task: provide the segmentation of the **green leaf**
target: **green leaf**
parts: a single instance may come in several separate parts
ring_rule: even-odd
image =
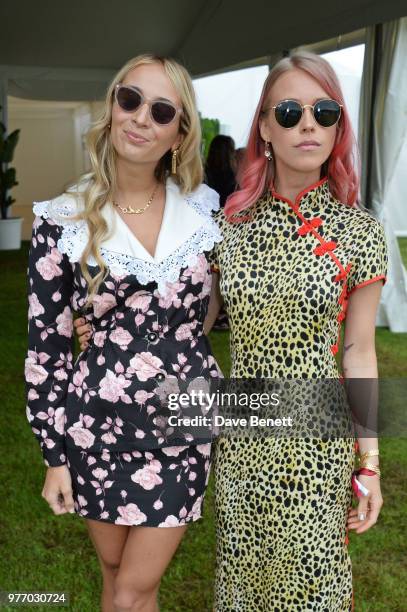
[[[14,151],[19,139],[19,134],[20,130],[18,129],[11,133],[5,140],[5,142],[1,160],[5,163],[9,163],[13,160]]]
[[[15,168],[8,168],[4,174],[4,180],[3,184],[6,191],[18,184],[16,181],[16,172]]]

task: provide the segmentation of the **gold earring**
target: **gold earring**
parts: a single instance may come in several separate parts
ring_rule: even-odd
[[[272,153],[270,147],[270,143],[267,141],[266,140],[265,147],[265,152],[264,154],[266,158],[270,161],[273,159]]]
[[[177,172],[177,155],[178,149],[175,149],[172,153],[172,168],[171,170],[172,174],[176,174]]]

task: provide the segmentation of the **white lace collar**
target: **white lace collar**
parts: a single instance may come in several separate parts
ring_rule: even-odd
[[[141,283],[157,282],[159,291],[165,294],[166,284],[178,280],[181,268],[194,264],[199,253],[212,249],[214,243],[223,240],[218,226],[212,217],[211,212],[219,210],[219,195],[203,183],[193,192],[184,196],[173,180],[168,178],[166,184],[166,200],[163,218],[154,257],[146,250],[110,203],[104,206],[102,213],[111,231],[107,239],[101,243],[100,253],[111,272],[120,276],[134,274]],[[51,218],[62,227],[62,233],[57,245],[59,250],[68,255],[70,262],[78,262],[88,241],[88,228],[85,221],[72,221],[68,218],[77,212],[83,204],[83,199],[67,194],[63,194],[53,200],[34,202],[33,210],[35,214],[44,218]],[[91,256],[87,262],[89,266],[97,266],[96,261]]]

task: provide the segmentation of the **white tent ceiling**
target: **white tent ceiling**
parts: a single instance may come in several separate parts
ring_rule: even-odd
[[[407,13],[407,6],[405,0],[303,0],[153,0],[121,0],[117,2],[105,0],[72,0],[66,2],[51,0],[15,0],[0,3],[0,22],[3,26],[0,41],[0,78],[7,82],[7,89],[11,95],[33,99],[72,100],[87,100],[100,98],[110,77],[128,59],[140,53],[150,51],[179,58],[196,77],[216,72],[288,49],[334,37],[366,26],[400,17]]]

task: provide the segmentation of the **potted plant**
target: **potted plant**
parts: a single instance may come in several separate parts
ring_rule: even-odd
[[[0,228],[0,250],[21,249],[21,232],[22,218],[13,217],[9,217],[9,208],[16,200],[7,192],[19,183],[16,180],[16,169],[7,166],[12,162],[15,148],[18,142],[20,130],[16,130],[7,136],[5,126],[0,120],[0,205],[1,209]]]

